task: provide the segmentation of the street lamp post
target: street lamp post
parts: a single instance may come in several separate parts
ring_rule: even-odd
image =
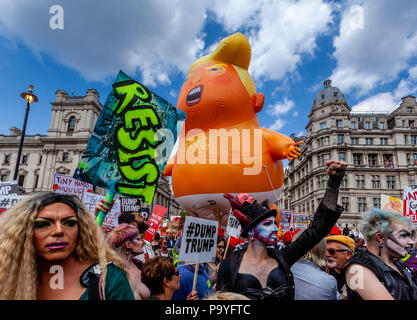
[[[23,127],[20,140],[18,151],[13,181],[17,179],[20,161],[23,145],[26,128],[27,121],[28,115],[30,108],[30,104],[33,102],[37,102],[38,100],[37,96],[33,94],[33,85],[29,85],[29,89],[28,92],[21,93],[21,97],[27,101],[27,105],[26,110]]]

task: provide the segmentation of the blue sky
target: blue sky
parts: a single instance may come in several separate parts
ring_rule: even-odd
[[[238,31],[246,35],[252,46],[252,59],[249,71],[252,75],[259,91],[265,94],[265,105],[259,116],[261,126],[286,134],[304,134],[313,100],[323,86],[322,82],[328,78],[343,91],[348,103],[354,110],[393,111],[406,95],[417,95],[417,2],[413,0],[343,1],[301,0],[235,0],[231,1],[207,0],[100,1],[18,0],[0,0],[0,111],[0,134],[9,134],[9,127],[22,127],[25,110],[25,101],[19,97],[32,84],[40,102],[32,104],[27,127],[27,134],[46,134],[50,124],[51,106],[56,90],[65,90],[71,95],[84,95],[89,88],[97,89],[103,104],[119,69],[123,70],[174,105],[188,68],[195,59],[211,51],[223,37]],[[50,8],[55,4],[63,7],[64,29],[52,30],[50,26],[51,15]]]

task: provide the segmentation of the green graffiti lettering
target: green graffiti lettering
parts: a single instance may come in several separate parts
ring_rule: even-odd
[[[150,129],[144,130],[139,129],[135,132],[128,132],[121,126],[116,132],[116,136],[119,143],[122,148],[133,151],[140,149],[141,150],[150,147],[153,149],[157,147],[157,146],[163,142],[159,140],[159,137],[156,132]]]
[[[148,105],[144,105],[135,108],[129,108],[129,110],[125,113],[124,118],[124,122],[126,130],[130,131],[136,129],[136,122],[140,122],[139,127],[146,129],[150,128],[157,129],[161,128],[160,120],[158,115],[152,106]]]
[[[122,174],[127,181],[134,183],[136,183],[144,181],[145,184],[151,185],[156,183],[159,177],[159,171],[157,166],[151,162],[146,162],[138,168],[133,168],[133,162],[123,165],[119,167]]]
[[[119,99],[119,103],[115,106],[115,110],[117,114],[122,113],[127,106],[132,105],[139,99],[144,102],[149,102],[151,99],[151,95],[148,89],[139,83],[135,81],[123,81],[125,82],[120,82],[113,85],[113,90],[117,99]]]
[[[133,185],[121,184],[117,186],[118,190],[118,192],[126,196],[133,196],[138,198],[147,203],[151,203],[154,194],[156,190],[157,185],[150,186],[146,187],[142,187],[135,185]]]
[[[117,150],[118,154],[118,159],[121,164],[124,165],[128,164],[136,160],[145,159],[153,160],[156,156],[156,150],[151,148],[149,148],[134,153],[130,153],[126,152],[123,150],[119,149]]]

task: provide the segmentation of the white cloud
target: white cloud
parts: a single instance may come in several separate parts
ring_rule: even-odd
[[[169,93],[172,97],[177,98],[178,96],[177,92],[175,90],[171,89]]]
[[[299,132],[296,136],[298,137],[305,136],[305,132],[303,130]]]
[[[296,111],[293,113],[293,117],[297,117],[298,115],[298,111]]]
[[[275,1],[265,0],[253,1],[247,0],[226,2],[217,0],[213,10],[229,32],[234,32],[240,29],[247,29],[248,38],[252,45],[252,59],[250,70],[255,79],[276,80],[282,80],[287,73],[295,71],[297,66],[301,63],[302,55],[307,54],[312,55],[316,46],[316,39],[319,35],[328,32],[328,25],[332,20],[331,14],[333,5],[320,0],[302,0],[298,1],[288,0]]]
[[[278,115],[287,114],[295,105],[294,101],[293,100],[289,100],[286,98],[284,98],[284,102],[280,103],[276,103],[275,105],[271,105],[266,108],[266,113],[270,114],[271,115]]]
[[[207,4],[201,0],[172,0],[167,2],[162,0],[144,1],[102,1],[98,0],[80,1],[46,0],[40,1],[12,0],[14,1],[0,1],[0,35],[10,39],[20,39],[39,57],[46,53],[60,63],[78,71],[88,80],[104,81],[108,77],[114,77],[120,68],[129,74],[140,71],[144,83],[152,85],[159,83],[170,84],[170,73],[181,71],[185,72],[204,47],[203,35],[201,31],[205,23]],[[49,12],[49,8],[57,3],[64,8],[64,30],[50,30],[49,21],[52,16]]]
[[[285,124],[286,122],[283,120],[279,118],[277,119],[276,119],[274,123],[270,126],[267,128],[270,130],[277,131],[281,129]]]
[[[417,2],[413,0],[404,0],[400,1],[382,0],[375,1],[369,0],[348,0],[342,14],[339,35],[333,39],[336,50],[333,54],[337,61],[337,66],[330,77],[335,85],[339,87],[345,92],[355,90],[358,96],[363,96],[379,85],[389,83],[398,78],[399,73],[407,69],[409,58],[417,56]],[[373,101],[381,99],[381,95]]]

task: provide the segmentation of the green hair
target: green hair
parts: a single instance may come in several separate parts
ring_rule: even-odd
[[[392,227],[392,223],[398,223],[403,225],[411,230],[411,221],[406,217],[397,213],[382,210],[372,207],[371,210],[362,214],[362,218],[361,225],[360,229],[366,239],[366,241],[370,241],[374,238],[376,233],[380,232],[386,236],[390,234],[393,230]]]

